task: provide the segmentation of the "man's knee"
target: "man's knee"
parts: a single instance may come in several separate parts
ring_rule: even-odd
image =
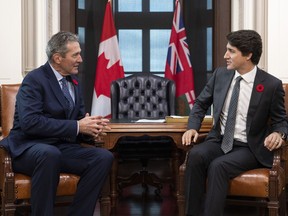
[[[208,176],[217,174],[222,175],[226,175],[226,173],[227,175],[226,162],[222,160],[217,160],[217,159],[213,161],[212,161],[209,166],[208,171]]]
[[[188,166],[198,166],[204,163],[204,159],[202,153],[195,148],[194,150],[193,148],[189,151],[188,158]]]
[[[113,162],[114,158],[113,154],[108,150],[104,149],[101,149],[104,151],[102,151],[100,160],[109,167],[111,167]]]
[[[95,148],[93,151],[92,158],[90,158],[94,161],[91,163],[100,164],[107,164],[108,166],[112,165],[113,159],[114,161],[114,157],[113,155],[109,150],[102,148]]]
[[[43,146],[42,148],[37,151],[37,158],[38,162],[43,161],[47,162],[54,164],[58,164],[60,163],[61,153],[59,149],[54,146],[46,145],[48,146]]]

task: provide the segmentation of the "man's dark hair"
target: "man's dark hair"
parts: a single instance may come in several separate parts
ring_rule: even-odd
[[[67,43],[70,42],[78,42],[79,44],[79,40],[77,36],[78,35],[72,34],[74,33],[64,31],[60,31],[52,36],[50,40],[48,41],[46,49],[46,53],[49,61],[51,61],[52,57],[55,53],[59,53],[64,58],[68,50],[67,49]]]
[[[235,47],[239,50],[241,51],[243,56],[248,56],[251,52],[252,54],[251,60],[253,64],[257,65],[259,62],[262,52],[262,41],[261,37],[256,31],[252,30],[238,30],[240,31],[235,31],[228,34],[226,37],[230,45]]]

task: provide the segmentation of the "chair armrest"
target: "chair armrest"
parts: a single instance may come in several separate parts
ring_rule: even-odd
[[[2,146],[0,146],[0,163],[1,161],[0,170],[0,190],[3,191],[4,185],[7,177],[10,178],[14,178],[14,174],[12,170],[12,165],[11,158],[7,150]]]
[[[204,142],[204,141],[206,138],[208,134],[209,133],[201,133],[201,135],[200,133],[196,142],[193,144],[198,144]]]
[[[286,142],[278,149],[274,150],[273,162],[272,167],[269,172],[269,186],[268,191],[269,189],[269,195],[270,199],[274,200],[275,199],[276,200],[279,195],[285,190],[286,181],[286,177],[285,173],[286,173],[287,147],[287,142]]]
[[[188,152],[193,146],[203,142],[206,138],[208,134],[209,133],[200,133],[196,142],[192,142],[191,144],[187,146],[183,146],[184,151]]]
[[[272,167],[270,171],[270,176],[277,176],[279,172],[284,172],[284,176],[285,174],[286,163],[288,156],[287,157],[288,151],[288,145],[287,141],[279,148],[274,150],[273,162]]]
[[[285,140],[281,147],[281,159],[287,161],[288,157],[287,153],[288,155],[288,139],[286,142]]]
[[[188,158],[189,152],[190,150],[193,146],[203,142],[206,138],[208,134],[209,133],[202,133],[200,134],[199,135],[197,141],[192,143],[188,146],[185,147],[186,154],[185,159],[183,163],[180,167],[181,172],[182,171],[185,171],[186,167],[186,165]]]

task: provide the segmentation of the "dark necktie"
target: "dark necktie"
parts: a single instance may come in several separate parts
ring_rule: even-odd
[[[65,77],[61,79],[62,87],[62,91],[67,101],[67,106],[69,111],[69,115],[70,115],[74,107],[74,102],[72,98],[68,88],[67,80]]]
[[[240,82],[242,79],[242,77],[240,76],[236,78],[236,80],[232,93],[231,100],[229,106],[227,119],[225,127],[225,129],[221,146],[221,148],[225,154],[232,150],[233,147],[234,135],[235,124],[237,107],[239,94],[240,86]]]

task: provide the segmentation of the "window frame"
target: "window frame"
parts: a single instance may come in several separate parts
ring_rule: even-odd
[[[196,97],[203,88],[206,83],[208,78],[212,74],[214,69],[219,66],[224,66],[225,62],[223,56],[226,50],[226,36],[231,30],[231,0],[220,0],[222,1],[213,0],[213,4],[214,12],[212,15],[214,20],[213,37],[213,50],[212,65],[213,63],[211,74],[207,74],[207,77],[196,81],[195,83]],[[76,28],[77,22],[76,18],[77,10],[76,6],[77,0],[71,0],[69,1],[60,1],[60,30],[70,31],[71,32],[76,33]],[[85,68],[85,73],[80,74],[81,78],[81,82],[86,84],[83,89],[84,95],[84,100],[87,107],[91,107],[91,101],[94,83],[95,71],[96,66],[97,53],[93,61],[94,66],[90,68]],[[102,31],[102,25],[104,14],[104,10],[107,0],[95,1],[94,0],[93,4],[97,4],[98,9],[103,7],[103,11],[99,9],[98,13],[92,17],[98,23],[94,24],[95,31],[100,32]],[[180,0],[183,11],[186,30],[187,32],[187,22],[186,18],[185,13],[187,6],[192,0]],[[94,38],[94,52],[98,53],[99,44],[100,40],[100,34]],[[143,71],[147,71],[147,69],[143,67]],[[88,15],[84,18],[88,20]],[[168,23],[167,25],[170,25],[169,29],[172,25]],[[188,34],[187,36],[188,40],[189,38]],[[157,23],[155,21],[155,26]],[[195,79],[195,73],[194,76]]]

